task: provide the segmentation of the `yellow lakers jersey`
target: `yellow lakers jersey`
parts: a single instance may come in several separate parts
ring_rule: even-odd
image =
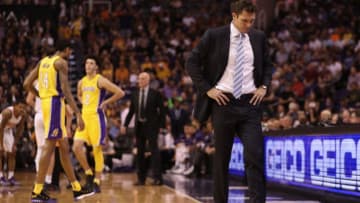
[[[101,75],[97,74],[94,78],[90,79],[86,76],[82,78],[81,83],[82,97],[81,95],[82,107],[82,112],[85,113],[97,113],[100,105],[103,101],[105,97],[105,90],[98,87],[98,81]]]
[[[40,62],[40,63],[38,75],[38,80],[39,90],[38,88],[40,98],[47,98],[55,96],[62,96],[62,92],[59,79],[60,80],[58,71],[55,68],[54,63],[58,58],[59,60],[60,56],[50,56],[43,58]]]

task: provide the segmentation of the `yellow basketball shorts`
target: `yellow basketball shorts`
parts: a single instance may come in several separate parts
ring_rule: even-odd
[[[84,121],[85,127],[83,131],[76,130],[74,138],[76,140],[82,140],[93,146],[97,146],[105,144],[106,128],[106,120],[104,112],[102,110],[98,110],[98,112],[97,113],[87,114],[82,114],[82,117]]]
[[[58,96],[55,96],[47,98],[42,98],[41,101],[41,106],[43,117],[45,133],[45,138],[47,139],[54,140],[63,138],[67,136],[66,132],[65,123],[65,105],[64,100],[62,97]]]

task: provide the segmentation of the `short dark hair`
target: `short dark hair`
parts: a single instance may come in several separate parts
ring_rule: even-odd
[[[94,55],[87,55],[85,58],[84,63],[85,63],[87,59],[91,59],[95,61],[96,65],[100,68],[100,61],[98,57]]]
[[[233,12],[237,14],[239,14],[244,10],[251,13],[255,13],[256,11],[256,7],[252,2],[251,0],[236,0],[231,3],[231,12]]]
[[[69,40],[59,39],[56,44],[56,50],[61,51],[63,51],[67,48],[71,48],[71,42]]]

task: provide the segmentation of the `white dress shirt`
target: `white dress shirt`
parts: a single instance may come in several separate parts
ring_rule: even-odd
[[[141,104],[142,98],[144,95],[144,110],[146,107],[148,94],[149,90],[149,86],[144,87],[146,88],[140,88],[139,91],[139,98],[138,107],[139,109],[138,114],[140,119],[140,112],[142,108],[141,109]],[[144,90],[144,94],[143,96],[142,94],[142,90]]]
[[[215,87],[215,88],[225,92],[233,93],[233,81],[235,65],[236,49],[238,45],[240,38],[240,33],[238,29],[231,22],[230,29],[230,44],[228,62],[224,72],[220,80]],[[254,67],[254,54],[251,46],[250,41],[248,34],[244,33],[245,37],[243,42],[243,46],[245,46],[245,60],[243,70],[242,94],[246,94],[254,92],[256,89],[254,81],[253,73]]]
[[[140,92],[139,97],[139,107],[140,107],[142,96],[142,90],[144,90],[144,96],[145,96],[144,100],[145,104],[143,104],[145,108],[146,107],[147,99],[149,90],[149,86],[144,87],[146,88],[140,88],[139,91]]]

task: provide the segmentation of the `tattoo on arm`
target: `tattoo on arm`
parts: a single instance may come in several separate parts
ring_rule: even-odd
[[[80,113],[80,112],[71,93],[67,73],[68,73],[67,69],[68,69],[67,63],[65,60],[61,59],[55,62],[55,66],[57,69],[60,77],[61,85],[62,90],[65,97],[65,98],[70,106],[75,112],[76,113]]]

